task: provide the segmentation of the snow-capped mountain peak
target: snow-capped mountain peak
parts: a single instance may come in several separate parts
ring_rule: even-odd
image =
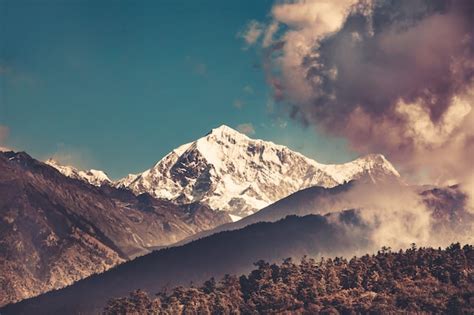
[[[347,163],[326,165],[323,167],[326,172],[330,173],[333,178],[340,183],[349,178],[352,179],[358,179],[363,176],[367,176],[367,178],[373,182],[376,182],[384,179],[384,176],[389,176],[400,177],[400,175],[390,162],[381,154],[369,154]]]
[[[399,177],[398,173],[382,155],[369,155],[345,164],[327,165],[319,163],[287,148],[270,142],[251,138],[223,124],[196,141],[183,145],[172,151],[150,169],[140,174],[131,175],[117,182],[116,185],[129,188],[137,194],[147,192],[156,197],[168,199],[178,203],[202,202],[217,210],[224,210],[237,217],[246,216],[296,191],[315,185],[331,187],[353,179],[367,178],[375,182],[386,177]]]
[[[63,165],[51,158],[47,160],[46,159],[45,163],[53,167],[66,176],[72,178],[82,180],[88,183],[96,186],[100,186],[105,183],[111,183],[111,181],[106,174],[106,173],[100,170],[91,169],[89,170],[80,170],[72,166]]]
[[[245,139],[249,140],[250,138],[246,135],[226,125],[222,125],[218,127],[211,129],[211,131],[203,138],[232,138],[236,140],[239,139]]]

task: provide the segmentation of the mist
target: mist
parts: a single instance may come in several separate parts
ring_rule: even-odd
[[[446,187],[441,190],[427,190],[416,187],[394,184],[375,185],[357,184],[343,196],[345,202],[358,207],[358,213],[369,231],[372,247],[367,250],[372,251],[377,250],[384,246],[388,246],[395,250],[409,248],[414,242],[417,246],[430,247],[444,247],[454,242],[460,242],[464,244],[473,243],[474,227],[473,229],[474,217],[467,210],[467,196],[456,188]]]

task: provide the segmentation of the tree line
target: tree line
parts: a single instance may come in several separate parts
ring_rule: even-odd
[[[226,275],[220,280],[210,279],[199,287],[177,287],[170,291],[164,290],[151,297],[145,292],[140,290],[133,292],[129,296],[110,300],[102,314],[292,314],[361,314],[422,313],[474,314],[474,249],[472,245],[461,246],[458,242],[444,249],[418,248],[413,244],[411,248],[404,251],[392,252],[389,247],[383,247],[377,254],[347,259],[338,257],[334,258],[322,258],[317,261],[311,258],[304,257],[296,264],[290,257],[279,264],[271,264],[262,260],[255,263],[255,269],[248,274],[242,276]]]

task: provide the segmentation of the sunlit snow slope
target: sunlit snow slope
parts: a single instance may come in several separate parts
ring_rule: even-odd
[[[70,166],[61,165],[60,163],[55,160],[50,158],[45,163],[55,168],[64,175],[68,177],[85,181],[95,186],[99,186],[105,183],[109,183],[111,182],[107,175],[103,171],[91,169],[89,170],[79,170],[74,167]]]
[[[296,191],[312,186],[332,187],[353,179],[369,180],[375,182],[399,177],[398,171],[381,155],[375,154],[366,156],[345,164],[333,165],[321,164],[283,146],[266,141],[252,139],[223,124],[198,140],[181,146],[171,152],[150,169],[140,174],[132,174],[114,183],[118,186],[129,188],[137,194],[147,192],[156,197],[168,199],[180,204],[199,201],[210,206],[212,209],[228,211],[235,220],[248,215]]]

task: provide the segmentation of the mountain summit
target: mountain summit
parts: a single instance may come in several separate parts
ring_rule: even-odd
[[[270,142],[251,138],[223,124],[196,141],[182,145],[168,154],[151,168],[140,174],[132,174],[116,182],[117,186],[131,189],[136,194],[147,192],[153,196],[167,199],[179,204],[183,204],[200,201],[213,209],[227,211],[236,219],[249,215],[266,206],[301,189],[314,186],[332,187],[353,179],[368,180],[376,182],[399,177],[398,172],[384,156],[377,154],[368,155],[345,164],[327,165],[319,163],[287,148]]]

